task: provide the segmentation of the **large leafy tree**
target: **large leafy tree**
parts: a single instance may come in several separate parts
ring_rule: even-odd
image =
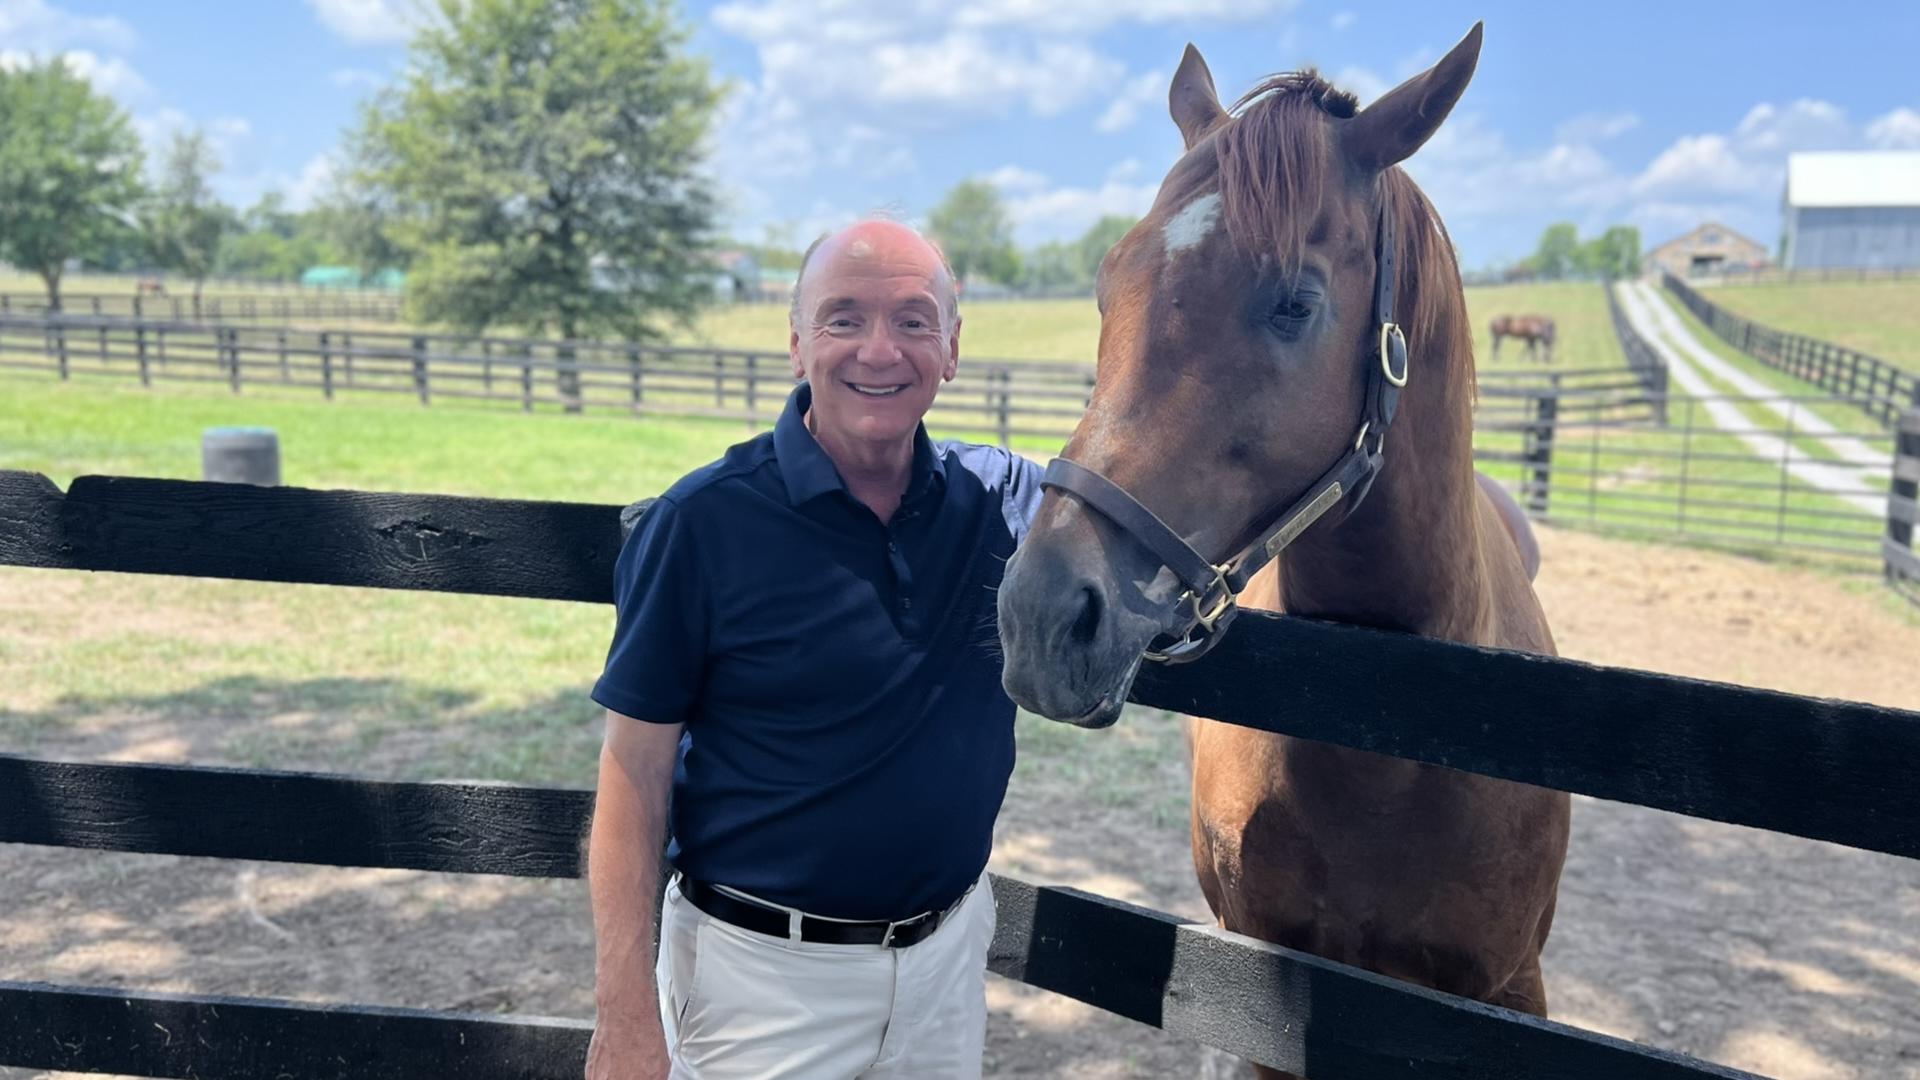
[[[193,302],[197,312],[204,282],[214,269],[223,238],[238,225],[236,214],[213,194],[209,179],[221,166],[203,131],[194,130],[176,134],[167,148],[157,185],[141,214],[141,223],[155,265],[180,272],[193,282]]]
[[[0,68],[0,259],[41,276],[53,309],[60,307],[60,280],[68,260],[96,255],[125,232],[124,220],[140,197],[140,144],[124,112],[57,58]]]
[[[939,243],[955,274],[963,281],[971,277],[982,277],[1004,283],[1013,283],[1020,274],[1020,256],[1013,240],[1011,220],[995,188],[985,180],[971,179],[957,184],[929,214],[929,231]]]
[[[1539,276],[1551,280],[1563,279],[1581,268],[1581,254],[1577,228],[1572,222],[1553,223],[1544,231],[1532,260],[1532,266]]]
[[[1076,249],[1083,279],[1090,284],[1096,279],[1101,264],[1109,250],[1132,229],[1139,219],[1135,216],[1110,214],[1100,217],[1076,243]]]
[[[436,17],[417,30],[404,83],[371,103],[352,146],[355,162],[349,184],[382,222],[379,230],[409,254],[408,301],[418,319],[475,330],[504,325],[572,339],[589,336],[656,337],[669,319],[687,320],[702,297],[714,199],[698,168],[719,97],[704,61],[686,54],[687,34],[669,0],[441,0]],[[560,392],[577,400],[577,375],[562,367]]]

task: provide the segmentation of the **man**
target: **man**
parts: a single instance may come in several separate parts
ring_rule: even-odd
[[[999,448],[929,441],[920,422],[960,359],[955,283],[938,252],[909,227],[870,220],[823,239],[805,259],[790,316],[790,352],[799,384],[774,428],[677,483],[641,516],[615,572],[619,623],[594,699],[609,710],[588,859],[597,941],[597,1023],[586,1072],[590,1080],[778,1078],[813,1080],[978,1077],[984,1036],[984,964],[995,913],[983,866],[1013,760],[1012,705],[1001,689],[992,591],[1040,496],[1039,467]],[[655,968],[653,904],[670,791],[673,880],[662,907]]]

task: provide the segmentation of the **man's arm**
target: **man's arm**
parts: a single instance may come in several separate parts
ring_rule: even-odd
[[[596,1025],[588,1057],[587,1080],[651,1080],[667,1076],[669,1061],[660,1019],[654,972],[656,920],[668,799],[682,724],[648,724],[608,710],[589,845],[589,888],[596,935]]]

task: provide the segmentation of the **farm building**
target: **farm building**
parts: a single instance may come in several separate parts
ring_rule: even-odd
[[[1706,223],[1653,249],[1643,260],[1648,273],[1657,274],[1662,271],[1681,277],[1735,270],[1750,270],[1769,264],[1766,247],[1747,237],[1718,223]]]
[[[1870,269],[1920,269],[1920,152],[1855,152],[1799,153],[1790,155],[1783,204],[1785,246],[1782,264],[1789,269],[1859,268]]]

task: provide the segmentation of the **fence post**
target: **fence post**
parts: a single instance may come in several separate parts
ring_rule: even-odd
[[[492,395],[493,374],[492,347],[490,339],[482,338],[481,344],[483,363],[483,392],[489,399]]]
[[[722,354],[716,353],[713,357],[715,403],[716,409],[724,407],[724,383],[723,379],[724,363],[724,358]]]
[[[530,413],[533,409],[533,377],[531,361],[532,357],[532,344],[521,345],[521,391],[523,411]]]
[[[277,346],[280,371],[283,383],[290,382],[290,367],[288,349],[288,331],[282,326],[277,332]]]
[[[149,364],[148,359],[145,324],[137,322],[135,326],[136,354],[140,380],[143,387],[151,387],[151,382]]]
[[[1558,378],[1555,374],[1547,392],[1534,396],[1534,417],[1526,432],[1523,455],[1528,464],[1528,478],[1524,493],[1528,512],[1533,515],[1545,515],[1548,510],[1551,479],[1551,467],[1557,415]]]
[[[748,418],[747,422],[750,429],[756,426],[756,399],[757,355],[749,352],[746,357],[746,370],[745,403]]]
[[[55,321],[54,326],[55,331],[54,340],[57,353],[57,363],[60,379],[65,380],[70,378],[68,348],[65,315],[56,311],[53,316]]]
[[[1887,539],[1892,547],[1912,550],[1914,524],[1900,517],[1900,507],[1913,507],[1920,498],[1920,393],[1914,408],[1906,411],[1896,426],[1895,447],[1888,515]],[[1902,581],[1906,575],[1889,557],[1884,560],[1884,573],[1890,582]]]
[[[139,320],[143,318],[143,296],[137,292],[132,299],[131,309],[135,320]]]
[[[330,401],[334,395],[333,371],[331,347],[331,332],[322,330],[319,335],[319,346],[320,352],[323,396]]]
[[[1010,392],[1011,370],[1003,366],[998,371],[998,378],[1001,385],[998,404],[998,428],[999,446],[1010,447],[1011,434],[1010,429]]]
[[[427,362],[427,338],[422,335],[416,335],[412,341],[412,356],[413,376],[418,396],[422,405],[430,405],[430,395]]]
[[[630,347],[628,351],[628,358],[630,366],[631,396],[631,405],[637,410],[643,399],[642,372],[642,354],[638,347]]]
[[[91,300],[92,313],[97,321],[100,361],[104,367],[109,360],[108,345],[108,330],[103,318],[101,297],[95,295]]]
[[[351,332],[343,331],[341,335],[343,371],[343,381],[346,386],[351,387],[354,382],[354,356]]]
[[[241,392],[242,384],[242,374],[237,327],[221,327],[218,332],[219,338],[223,340],[228,364],[231,389],[237,394]]]

